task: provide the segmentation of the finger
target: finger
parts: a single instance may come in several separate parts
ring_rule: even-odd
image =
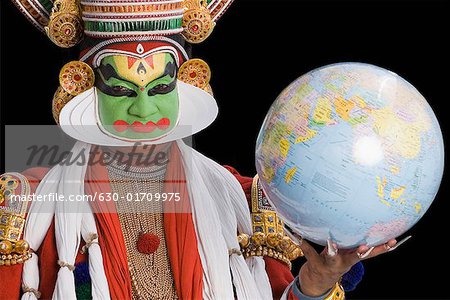
[[[362,259],[359,257],[364,257],[371,254],[369,253],[374,250],[372,249],[371,251],[371,248],[365,245],[362,245],[357,248],[349,249],[341,249],[339,250],[339,254],[341,257],[344,264],[352,266],[353,265],[360,261]]]
[[[317,261],[320,257],[316,250],[305,240],[303,238],[299,244],[299,246],[303,253],[306,259],[312,261]]]
[[[391,240],[386,243],[386,244],[375,247],[373,251],[368,255],[361,259],[367,259],[375,257],[385,253],[390,252],[396,249],[401,245],[411,238],[411,236],[409,236],[398,242],[398,244],[396,240]]]
[[[390,242],[376,247],[372,247],[370,252],[371,253],[367,252],[362,255],[359,255],[361,260],[372,258],[388,252],[391,250],[388,250],[393,248],[390,248],[389,244],[393,244],[393,242]]]
[[[397,242],[394,238],[393,240],[390,240],[386,243],[384,245],[387,251],[389,252],[390,250],[391,249],[396,246]]]
[[[358,253],[365,253],[372,247],[370,247],[366,245],[362,245],[358,247],[355,252]]]
[[[367,250],[368,251],[362,252],[357,252],[357,258],[358,256],[359,260],[363,260],[369,258],[367,257],[372,257],[372,256],[374,252],[375,250],[376,252],[376,247],[372,247]],[[387,251],[385,248],[384,251]]]
[[[328,239],[327,242],[326,252],[328,257],[335,257],[338,253],[338,251],[337,244],[333,243],[332,240]]]
[[[403,239],[399,242],[397,244],[397,242],[392,246],[387,246],[390,248],[386,251],[390,252],[395,250],[400,246],[410,239],[412,236],[410,235]]]

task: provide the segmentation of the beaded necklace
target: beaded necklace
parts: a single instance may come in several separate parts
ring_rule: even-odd
[[[112,193],[116,193],[118,200],[115,202],[126,246],[129,269],[133,288],[133,299],[176,299],[177,295],[166,245],[163,218],[163,203],[159,201],[150,201],[136,197],[138,193],[152,194],[161,193],[163,190],[167,161],[157,166],[153,165],[147,167],[126,166],[113,160],[108,162],[107,169],[111,183]],[[156,246],[153,253],[143,253],[139,245],[145,237],[149,236],[156,238]]]

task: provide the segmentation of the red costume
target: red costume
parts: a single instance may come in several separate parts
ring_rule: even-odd
[[[179,299],[202,299],[202,268],[197,248],[197,242],[191,214],[177,214],[165,214],[164,222],[170,259],[175,281],[176,289]],[[131,299],[131,281],[127,267],[127,256],[122,236],[121,226],[116,214],[110,213],[104,214],[96,214],[96,222],[100,238],[99,243],[105,254],[103,263],[106,271],[111,297],[115,299]],[[35,250],[40,258],[40,276],[41,280],[39,290],[42,299],[50,299],[54,291],[57,273],[60,267],[57,263],[58,257],[56,248],[54,222],[48,232],[40,248]],[[274,299],[279,299],[286,288],[294,278],[287,264],[279,260],[266,256],[264,258],[273,293]],[[21,295],[21,279],[23,264],[18,264],[7,266],[0,266],[0,281],[5,288],[0,289],[0,299],[19,299]],[[86,180],[88,184],[85,190],[90,194],[101,191],[106,193],[109,186],[99,179],[107,177],[106,168],[101,166],[97,166],[89,170]],[[23,173],[30,183],[33,192],[48,171],[46,168],[32,168]],[[239,180],[250,204],[252,195],[253,178],[242,176],[232,167],[226,167]],[[80,247],[76,261],[76,267],[86,262],[87,254],[82,251],[84,243]],[[171,166],[180,165],[174,161]],[[21,186],[19,184],[16,189],[20,190]],[[79,285],[77,289],[84,288]]]

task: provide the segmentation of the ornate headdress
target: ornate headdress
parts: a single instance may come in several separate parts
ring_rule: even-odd
[[[205,40],[211,33],[217,21],[234,0],[107,0],[54,0],[12,0],[24,15],[41,31],[46,33],[54,43],[61,47],[71,47],[79,43],[83,36],[83,27],[85,35],[100,38],[139,36],[165,36],[181,33],[189,43],[199,43]]]
[[[209,125],[217,115],[217,105],[198,91],[189,87],[194,86],[213,95],[209,82],[211,76],[209,66],[202,59],[190,59],[187,49],[193,44],[202,42],[211,34],[217,21],[234,0],[54,0],[12,0],[24,15],[41,31],[47,34],[51,41],[60,47],[67,48],[80,44],[81,48],[79,61],[70,62],[63,67],[60,73],[60,85],[55,94],[53,101],[53,114],[55,119],[69,135],[79,140],[92,143],[118,144],[110,138],[103,143],[97,131],[91,138],[76,134],[77,130],[69,130],[76,125],[98,125],[98,120],[93,118],[95,111],[94,103],[78,106],[87,98],[89,103],[96,96],[92,88],[94,84],[94,73],[91,69],[97,67],[103,57],[113,54],[126,54],[137,58],[141,58],[153,52],[168,52],[173,55],[179,68],[178,78],[181,82],[179,87],[180,107],[187,107],[188,112],[181,112],[179,124],[192,126],[191,133],[195,133]],[[75,124],[73,118],[80,119],[80,111],[75,111],[82,106],[84,111],[91,111],[91,117],[82,117],[84,124]],[[189,134],[177,132],[170,140],[188,135]],[[200,106],[201,112],[192,108],[191,100]],[[196,120],[200,114],[204,116],[210,114],[207,118],[201,118],[200,123]],[[91,90],[91,94],[82,93]]]

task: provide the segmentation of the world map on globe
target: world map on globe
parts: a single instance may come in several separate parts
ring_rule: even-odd
[[[412,85],[396,74],[376,66],[358,63],[341,63],[316,69],[297,79],[282,92],[270,108],[260,131],[256,145],[256,166],[264,192],[280,216],[291,229],[310,241],[323,245],[330,239],[341,248],[352,248],[361,245],[375,246],[397,237],[409,230],[426,212],[438,192],[444,169],[444,151],[442,134],[436,117],[426,100]]]

